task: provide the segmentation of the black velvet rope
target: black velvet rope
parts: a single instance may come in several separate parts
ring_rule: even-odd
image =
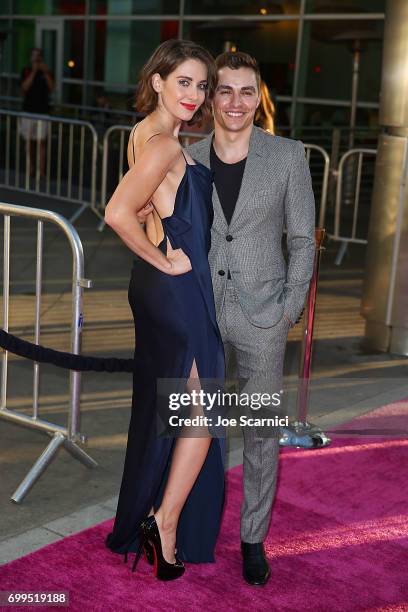
[[[4,349],[19,356],[41,363],[48,363],[66,369],[78,371],[119,372],[133,372],[135,368],[135,363],[134,359],[122,359],[110,357],[109,358],[79,355],[55,350],[31,343],[0,329],[0,346]]]

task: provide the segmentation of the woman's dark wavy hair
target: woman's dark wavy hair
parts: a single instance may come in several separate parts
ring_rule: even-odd
[[[158,95],[153,88],[152,83],[152,76],[157,73],[165,80],[180,64],[189,59],[195,59],[201,61],[207,68],[207,86],[205,99],[203,103],[194,115],[189,124],[200,123],[207,120],[211,114],[211,101],[215,88],[217,76],[214,60],[210,53],[206,49],[191,41],[175,39],[171,39],[164,42],[157,48],[141,70],[139,82],[135,98],[135,107],[138,112],[149,114],[157,107],[158,99]]]

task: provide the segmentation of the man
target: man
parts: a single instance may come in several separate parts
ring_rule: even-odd
[[[227,52],[217,57],[218,83],[213,104],[215,130],[208,137],[189,147],[190,155],[214,171],[214,189],[213,194],[214,214],[209,259],[212,275],[218,322],[225,346],[227,359],[233,350],[236,357],[238,378],[250,381],[244,391],[280,390],[288,329],[295,323],[302,311],[313,267],[315,206],[310,174],[302,143],[270,134],[252,125],[260,100],[260,74],[256,60],[244,53]],[[254,427],[243,427],[244,443],[243,459],[244,477],[244,499],[241,511],[241,548],[243,556],[243,576],[249,584],[266,584],[270,573],[264,552],[263,542],[267,534],[276,484],[279,447],[279,428],[262,437]],[[286,265],[281,245],[285,225],[288,257]]]
[[[22,109],[24,112],[36,114],[49,114],[49,97],[54,85],[53,77],[43,59],[42,50],[38,48],[33,48],[31,54],[31,65],[24,68],[21,75],[21,88],[23,96],[23,104]],[[30,160],[30,172],[33,176],[35,170],[33,146],[36,140],[40,140],[40,170],[41,176],[45,176],[45,144],[47,125],[45,121],[37,121],[27,118],[22,118],[20,122],[20,131],[26,143],[27,153]]]

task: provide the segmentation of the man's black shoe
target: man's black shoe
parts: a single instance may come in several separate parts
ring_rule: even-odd
[[[243,559],[243,576],[247,583],[254,585],[265,585],[270,576],[270,570],[264,551],[263,543],[253,543],[255,544],[241,542],[241,548]]]

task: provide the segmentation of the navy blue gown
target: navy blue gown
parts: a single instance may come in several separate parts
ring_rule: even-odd
[[[114,552],[136,551],[139,543],[139,525],[153,506],[156,511],[160,505],[176,440],[172,437],[158,437],[157,432],[157,379],[188,379],[195,358],[200,381],[213,380],[225,382],[225,362],[223,344],[217,323],[208,256],[210,245],[210,230],[213,218],[212,197],[212,172],[199,162],[193,165],[186,162],[185,174],[177,190],[173,215],[161,219],[165,237],[158,247],[166,254],[167,236],[173,248],[182,248],[190,259],[193,268],[190,272],[176,276],[167,275],[142,259],[136,260],[133,267],[128,294],[135,325],[135,371],[133,377],[133,391],[132,408],[124,470],[113,531],[108,535],[106,544]],[[179,558],[185,562],[214,562],[214,550],[219,530],[224,498],[224,465],[225,437],[213,436],[205,462],[183,508],[178,525],[176,546]]]

